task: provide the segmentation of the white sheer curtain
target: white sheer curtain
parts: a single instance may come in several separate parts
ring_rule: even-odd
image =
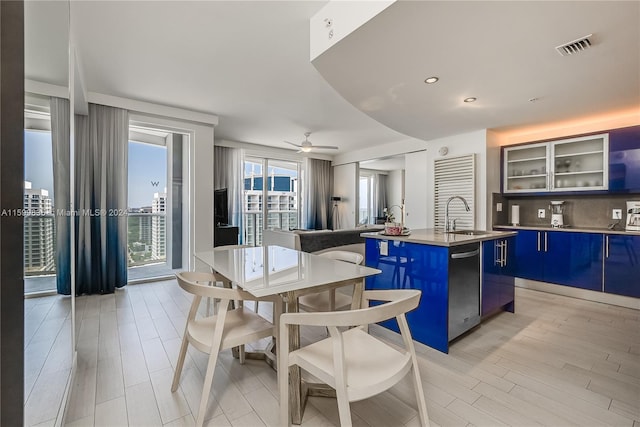
[[[326,160],[307,158],[305,162],[304,202],[304,210],[305,214],[304,223],[304,227],[308,229],[323,229],[332,228],[330,221],[331,198],[333,189],[333,175],[331,162]]]
[[[89,116],[75,115],[76,206],[78,211],[76,218],[77,241],[76,294],[111,293],[117,288],[127,284],[127,209],[128,131],[129,125],[128,114],[126,110],[89,103]]]
[[[242,231],[242,201],[244,184],[242,167],[243,163],[243,150],[230,147],[214,146],[214,189],[220,189],[227,188],[228,194],[228,198],[229,218],[231,225],[238,226]]]

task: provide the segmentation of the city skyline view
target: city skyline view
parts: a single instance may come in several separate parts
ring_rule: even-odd
[[[167,147],[137,142],[129,141],[128,179],[129,187],[127,208],[136,208],[151,206],[155,192],[164,193],[167,186]],[[25,131],[25,181],[31,181],[33,189],[46,189],[49,193],[49,197],[55,202],[55,196],[53,184],[53,166],[51,133],[39,131]]]

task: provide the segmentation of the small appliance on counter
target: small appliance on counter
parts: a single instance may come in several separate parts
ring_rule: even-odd
[[[626,228],[625,226],[626,231],[640,231],[640,201],[626,201],[627,207]]]
[[[564,201],[550,201],[549,209],[551,212],[551,227],[564,227],[563,217],[564,209]]]
[[[511,225],[516,226],[520,225],[520,206],[518,205],[512,205],[511,214]]]

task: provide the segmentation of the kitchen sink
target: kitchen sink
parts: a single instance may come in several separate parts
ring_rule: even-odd
[[[452,234],[463,235],[476,236],[480,236],[487,235],[492,233],[491,231],[477,230],[456,230],[454,231],[450,231],[447,233]]]

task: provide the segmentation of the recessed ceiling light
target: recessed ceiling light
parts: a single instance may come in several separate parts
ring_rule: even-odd
[[[471,103],[476,101],[478,99],[475,97],[467,97],[469,98],[465,98],[464,101],[466,103]]]
[[[437,82],[440,79],[437,77],[433,76],[428,78],[423,81],[428,84],[432,84]]]

